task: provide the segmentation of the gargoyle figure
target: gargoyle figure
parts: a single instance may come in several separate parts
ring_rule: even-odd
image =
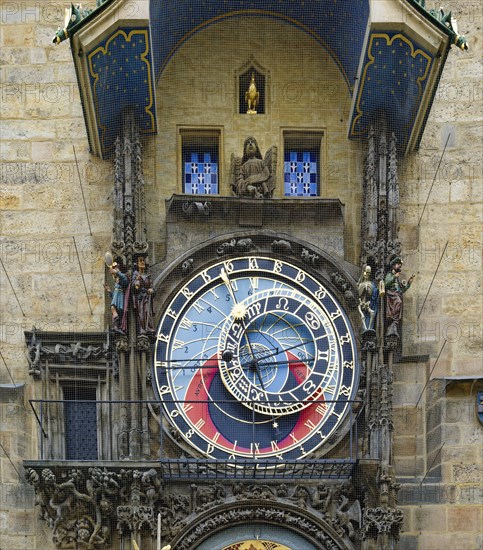
[[[242,158],[236,157],[232,154],[232,162],[233,180],[232,187],[235,195],[241,197],[264,198],[271,198],[275,187],[275,183],[277,156],[277,146],[272,146],[268,151],[263,159],[255,137],[250,136],[245,139]]]
[[[68,38],[70,35],[69,31],[86,17],[91,14],[93,10],[86,8],[82,8],[81,4],[71,4],[71,8],[66,8],[65,15],[64,28],[59,27],[54,36],[52,42],[57,45]],[[96,0],[96,9],[102,5],[107,0]]]

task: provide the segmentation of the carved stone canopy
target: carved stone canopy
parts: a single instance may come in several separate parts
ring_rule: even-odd
[[[25,464],[26,480],[34,487],[40,520],[46,520],[52,531],[52,539],[56,548],[73,548],[72,543],[89,550],[100,550],[112,547],[123,537],[140,537],[143,541],[155,540],[159,520],[162,539],[178,550],[192,550],[215,533],[232,526],[250,523],[277,525],[298,533],[315,547],[337,550],[358,548],[362,535],[362,518],[361,499],[351,482],[320,480],[301,485],[300,480],[267,481],[222,479],[207,483],[202,480],[178,480],[176,484],[166,484],[159,469],[142,463],[127,467],[121,463],[103,464],[70,464],[50,462],[31,462]]]

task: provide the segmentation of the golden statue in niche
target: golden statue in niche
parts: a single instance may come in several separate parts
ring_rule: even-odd
[[[256,108],[259,102],[260,95],[257,90],[255,80],[254,73],[252,73],[250,84],[248,89],[245,94],[245,100],[248,106],[247,114],[257,114]]]

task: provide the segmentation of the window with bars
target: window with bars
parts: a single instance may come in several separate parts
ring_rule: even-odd
[[[65,386],[63,389],[64,399],[65,443],[65,456],[66,460],[98,460],[97,416],[96,387]]]
[[[284,135],[284,195],[294,197],[314,197],[320,195],[320,184],[321,162],[320,153],[323,134],[319,132],[298,133],[286,132]]]
[[[182,130],[181,135],[183,192],[188,194],[201,195],[210,195],[219,194],[219,131],[213,131],[205,130],[201,131],[191,130]]]

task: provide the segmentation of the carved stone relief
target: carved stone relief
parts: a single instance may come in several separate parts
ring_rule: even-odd
[[[180,481],[172,485],[166,485],[158,468],[139,470],[117,466],[112,469],[82,466],[77,468],[26,468],[26,480],[34,487],[40,518],[46,521],[52,530],[52,540],[57,548],[84,548],[90,550],[107,549],[112,542],[114,526],[120,535],[156,537],[159,513],[163,540],[173,541],[176,549],[190,549],[209,532],[240,521],[273,522],[299,530],[333,549],[358,547],[361,536],[362,513],[360,500],[349,482],[321,482],[307,486],[288,481],[274,485],[228,479],[194,483]]]

